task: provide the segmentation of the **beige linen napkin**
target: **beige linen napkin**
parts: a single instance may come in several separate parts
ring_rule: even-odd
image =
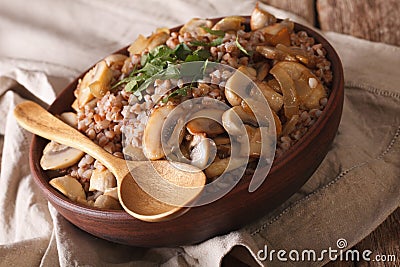
[[[397,73],[400,66],[400,48],[361,40],[351,37],[333,33],[325,33],[340,55],[344,63],[346,84],[344,111],[338,134],[330,152],[316,172],[304,186],[284,204],[260,220],[227,235],[216,237],[197,245],[174,248],[158,248],[146,249],[115,244],[87,234],[66,221],[52,206],[47,203],[32,180],[28,164],[28,147],[31,135],[17,126],[12,114],[13,107],[24,99],[32,99],[44,105],[51,103],[62,88],[74,77],[104,56],[131,42],[140,33],[146,34],[158,27],[179,25],[192,17],[213,17],[235,14],[250,14],[255,1],[193,1],[174,0],[170,1],[84,1],[39,0],[30,3],[27,9],[25,0],[0,1],[0,145],[2,152],[0,184],[0,266],[218,266],[221,260],[234,246],[243,245],[254,258],[262,257],[265,246],[270,250],[295,250],[313,249],[317,252],[330,247],[337,250],[337,239],[346,239],[348,248],[360,241],[384,220],[400,204],[400,136],[400,78]],[[284,263],[290,265],[318,266],[328,261],[326,256],[322,261]],[[284,264],[275,257],[275,262],[258,260],[259,264],[267,266],[280,266]],[[292,15],[271,8],[280,18]]]

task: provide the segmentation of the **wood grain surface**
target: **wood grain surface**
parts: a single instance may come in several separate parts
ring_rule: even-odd
[[[265,3],[291,12],[302,17],[314,25],[326,31],[332,31],[351,35],[368,40],[400,46],[400,0],[282,0],[261,0]]]
[[[285,1],[279,0],[263,0],[264,3],[281,9],[290,11],[295,14],[305,19],[310,23],[314,25],[315,23],[316,18],[315,11],[315,1],[313,0],[283,0]]]
[[[319,23],[322,30],[333,31],[347,34],[377,42],[382,42],[394,45],[400,45],[400,0],[317,0],[317,6]]]

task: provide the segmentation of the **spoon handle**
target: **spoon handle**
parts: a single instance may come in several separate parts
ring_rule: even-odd
[[[110,154],[76,129],[68,125],[37,104],[31,101],[26,101],[16,106],[14,110],[14,115],[17,121],[22,127],[31,132],[47,139],[52,140],[57,142],[82,151],[97,159],[113,173],[122,171],[111,163],[114,162],[118,159]]]

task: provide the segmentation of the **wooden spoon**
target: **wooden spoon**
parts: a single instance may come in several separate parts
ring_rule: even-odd
[[[201,192],[206,181],[204,173],[194,167],[184,164],[180,164],[181,168],[176,168],[176,163],[172,164],[166,160],[152,161],[127,161],[114,156],[103,149],[77,130],[66,124],[32,101],[27,101],[15,106],[14,115],[20,125],[27,130],[42,137],[80,150],[90,155],[94,158],[98,160],[112,172],[117,180],[119,202],[128,214],[140,220],[153,222],[169,220],[178,217],[188,210],[190,205]]]

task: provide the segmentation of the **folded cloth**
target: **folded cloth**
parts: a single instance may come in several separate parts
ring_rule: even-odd
[[[218,266],[224,256],[236,246],[243,246],[259,265],[278,266],[283,264],[274,253],[270,261],[268,251],[285,250],[287,259],[289,251],[315,250],[318,257],[307,262],[307,266],[320,266],[328,261],[330,257],[319,257],[322,250],[327,249],[349,248],[360,241],[378,226],[400,204],[400,94],[398,70],[400,66],[400,48],[378,43],[374,43],[335,33],[324,33],[342,58],[345,72],[345,101],[341,124],[331,149],[319,168],[304,186],[287,201],[275,210],[261,219],[237,231],[213,238],[197,245],[172,248],[153,248],[149,249],[119,245],[91,236],[66,221],[44,198],[32,180],[28,163],[28,149],[31,135],[17,125],[12,113],[14,106],[24,99],[34,100],[44,105],[51,103],[63,87],[76,76],[102,57],[128,44],[140,33],[147,34],[158,27],[170,27],[183,23],[192,17],[214,17],[236,14],[249,14],[256,1],[199,1],[189,0],[155,1],[82,1],[40,0],[29,3],[29,8],[23,0],[0,2],[0,117],[0,146],[2,152],[0,182],[0,266],[192,266]],[[277,16],[299,19],[290,14],[268,7]],[[286,264],[296,265],[296,261],[290,261]]]

